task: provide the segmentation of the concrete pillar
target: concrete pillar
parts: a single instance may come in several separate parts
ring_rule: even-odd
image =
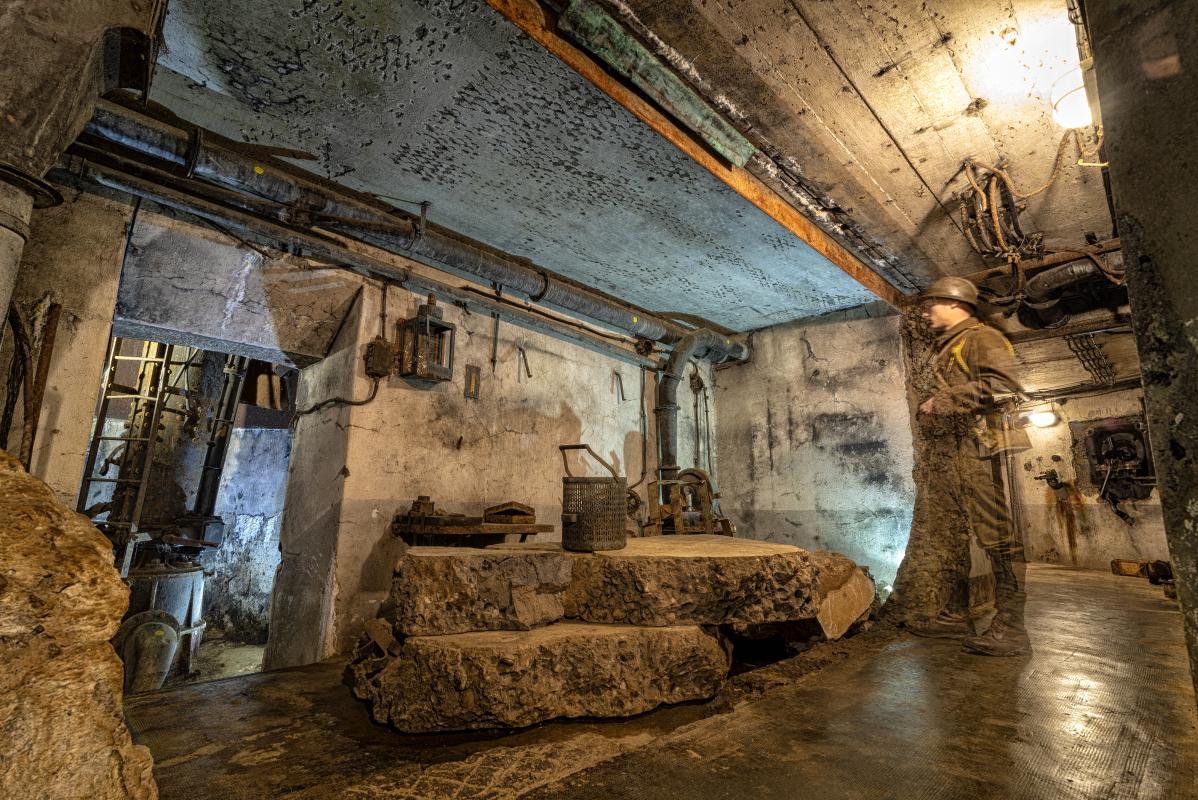
[[[1176,578],[1193,674],[1198,677],[1198,391],[1198,284],[1194,264],[1198,249],[1198,151],[1193,128],[1198,116],[1198,5],[1189,0],[1092,0],[1086,4],[1119,232],[1123,246],[1151,435],[1168,542]]]
[[[29,225],[33,206],[32,197],[24,190],[6,182],[0,181],[0,313],[6,317],[25,243],[28,239],[30,231]]]

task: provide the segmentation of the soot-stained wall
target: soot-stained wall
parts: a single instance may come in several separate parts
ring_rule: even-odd
[[[1121,508],[1133,516],[1135,524],[1130,526],[1116,516],[1108,504],[1099,498],[1097,488],[1078,478],[1078,468],[1086,469],[1087,462],[1078,462],[1069,423],[1141,414],[1141,391],[1135,390],[1070,399],[1060,406],[1062,420],[1051,428],[1028,428],[1033,449],[1016,455],[1015,499],[1021,506],[1026,550],[1029,560],[1107,570],[1112,559],[1165,560],[1169,558],[1158,491],[1146,500],[1122,504]],[[1043,481],[1034,477],[1054,468],[1067,486],[1061,497]]]
[[[870,307],[756,332],[749,364],[717,370],[716,401],[720,422],[717,431],[723,509],[738,525],[739,535],[794,544],[804,548],[838,550],[869,568],[878,582],[889,585],[903,556],[911,521],[913,499],[911,430],[897,316],[869,316],[883,311]]]

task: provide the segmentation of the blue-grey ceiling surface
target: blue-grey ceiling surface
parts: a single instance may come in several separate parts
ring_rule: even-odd
[[[870,293],[796,237],[757,210],[507,22],[481,0],[171,0],[153,98],[182,116],[233,138],[304,149],[319,159],[307,166],[353,188],[408,201],[431,201],[431,220],[646,308],[698,314],[736,330],[749,330],[874,300]]]

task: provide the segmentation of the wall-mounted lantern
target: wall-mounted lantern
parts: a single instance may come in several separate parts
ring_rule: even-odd
[[[450,381],[453,376],[454,353],[456,325],[443,321],[443,310],[437,306],[435,294],[430,293],[426,304],[420,305],[415,316],[398,324],[399,334],[398,369],[401,377],[425,381]]]

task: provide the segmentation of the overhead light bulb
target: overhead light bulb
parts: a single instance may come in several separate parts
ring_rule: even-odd
[[[1050,93],[1050,100],[1052,104],[1052,114],[1055,121],[1064,128],[1084,128],[1093,125],[1093,119],[1089,102],[1086,92],[1082,70],[1080,66],[1069,71],[1055,80]]]
[[[1044,428],[1050,427],[1056,424],[1060,420],[1054,410],[1042,410],[1031,412],[1026,417],[1028,422],[1035,427]]]

